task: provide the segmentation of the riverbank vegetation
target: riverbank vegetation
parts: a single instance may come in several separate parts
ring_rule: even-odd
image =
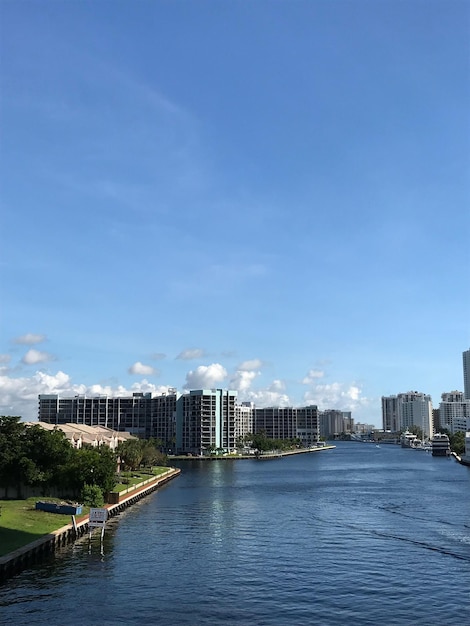
[[[29,496],[72,498],[90,506],[102,506],[106,493],[112,492],[118,482],[120,468],[135,471],[142,467],[150,468],[155,465],[166,466],[166,456],[159,452],[156,441],[133,438],[120,443],[115,453],[106,445],[95,447],[85,444],[81,449],[74,448],[60,429],[45,430],[38,425],[27,425],[17,416],[0,416],[0,492],[4,499],[12,498],[19,499]]]
[[[240,442],[242,444],[244,443],[252,449],[261,452],[279,451],[283,452],[295,449],[301,447],[302,443],[299,438],[281,439],[272,439],[267,437],[265,431],[254,434],[248,434],[243,437]]]

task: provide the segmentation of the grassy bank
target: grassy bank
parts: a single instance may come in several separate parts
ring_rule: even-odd
[[[61,499],[33,497],[25,500],[0,500],[0,557],[5,555],[32,542],[49,533],[71,523],[71,515],[64,515],[35,510],[36,501],[43,499],[50,502],[61,502]],[[120,475],[120,482],[114,487],[113,492],[120,492],[154,476],[157,477],[169,469],[165,467],[156,467],[146,471],[124,472]],[[83,507],[83,513],[76,517],[77,521],[88,515],[89,507]]]
[[[8,500],[0,501],[0,557],[38,539],[43,536],[61,527],[71,523],[71,516],[35,510],[35,506],[39,498],[35,497],[24,500]],[[61,502],[59,499],[47,498],[48,501]],[[83,514],[88,514],[88,508],[83,508]]]
[[[144,471],[121,472],[120,477],[120,482],[114,487],[113,492],[119,492],[124,490],[152,477],[152,476],[157,477],[169,469],[169,468],[160,466]]]

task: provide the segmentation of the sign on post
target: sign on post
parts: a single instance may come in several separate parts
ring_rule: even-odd
[[[103,527],[107,521],[108,512],[106,508],[90,508],[89,517],[89,524],[88,522],[89,527]]]
[[[102,528],[101,536],[103,537],[105,526],[106,521],[108,516],[108,512],[106,508],[90,508],[88,526],[90,530],[90,537],[91,535],[91,528],[98,527]]]

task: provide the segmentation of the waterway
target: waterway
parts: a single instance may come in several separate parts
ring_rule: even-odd
[[[110,522],[101,547],[99,534],[66,547],[48,562],[10,580],[0,587],[0,624],[64,626],[70,624],[191,626],[198,625],[244,625],[397,626],[470,625],[470,469],[452,460],[393,446],[340,442],[335,449],[266,461],[181,461],[182,475]]]

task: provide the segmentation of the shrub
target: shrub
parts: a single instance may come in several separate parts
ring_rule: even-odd
[[[96,485],[84,484],[81,495],[83,504],[90,507],[97,507],[99,508],[104,506],[104,498],[103,493],[100,487]]]

